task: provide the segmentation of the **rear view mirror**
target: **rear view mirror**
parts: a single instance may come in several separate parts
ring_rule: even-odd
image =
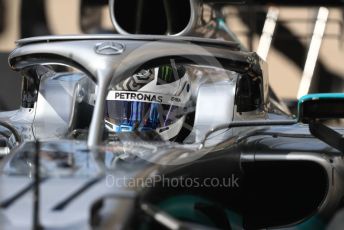
[[[309,129],[311,134],[315,137],[321,140],[330,146],[344,153],[344,139],[341,133],[337,132],[337,130],[331,128],[322,123],[320,120],[335,119],[344,118],[344,93],[328,93],[326,94],[312,94],[304,96],[299,100],[298,105],[298,120],[309,125]]]
[[[301,98],[298,103],[298,121],[305,123],[309,123],[314,120],[321,119],[325,120],[328,119],[335,119],[344,118],[344,93],[325,93],[323,94],[312,94],[306,95]]]

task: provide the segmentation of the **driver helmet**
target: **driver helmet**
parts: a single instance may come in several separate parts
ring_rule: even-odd
[[[142,70],[120,83],[110,90],[106,98],[105,113],[105,126],[108,131],[117,133],[124,132],[136,132],[155,131],[160,136],[162,140],[167,140],[181,142],[190,133],[189,129],[185,128],[185,122],[190,120],[188,115],[192,113],[190,110],[191,98],[191,82],[184,66],[172,64],[155,68]]]

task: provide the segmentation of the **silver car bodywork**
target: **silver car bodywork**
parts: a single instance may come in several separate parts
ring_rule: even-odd
[[[35,107],[26,121],[28,129],[32,129],[32,136],[16,147],[1,164],[0,219],[4,229],[23,228],[32,225],[32,193],[34,181],[30,180],[35,170],[33,161],[36,150],[30,139],[48,137],[39,150],[42,165],[40,186],[41,190],[41,222],[44,227],[69,229],[102,228],[108,229],[135,228],[135,223],[142,223],[137,218],[144,213],[154,219],[158,213],[151,212],[150,203],[159,205],[155,191],[168,198],[169,192],[158,186],[150,187],[140,183],[131,185],[114,183],[126,178],[135,181],[183,175],[191,178],[237,175],[240,180],[249,175],[250,186],[254,186],[255,176],[261,172],[250,169],[265,164],[276,170],[281,166],[296,169],[287,172],[302,176],[303,170],[297,167],[300,162],[319,178],[304,177],[309,180],[303,187],[293,189],[286,185],[295,194],[300,190],[300,200],[305,200],[312,195],[307,189],[318,189],[316,198],[306,213],[298,213],[294,219],[280,219],[268,228],[286,228],[299,225],[315,226],[318,219],[327,219],[333,214],[343,191],[343,159],[338,152],[310,135],[307,128],[293,120],[270,101],[266,65],[255,53],[244,52],[234,43],[182,37],[146,36],[99,36],[45,37],[18,41],[18,48],[11,53],[9,61],[11,67],[18,71],[56,64],[77,68],[84,73],[55,74],[49,78],[41,78],[40,90]],[[218,82],[204,81],[196,91],[197,99],[194,136],[190,136],[190,143],[153,142],[143,141],[136,143],[126,136],[120,141],[102,142],[104,103],[110,85],[114,85],[133,74],[137,69],[156,65],[155,61],[179,56],[193,64],[226,70],[227,77]],[[67,140],[68,133],[74,129],[76,103],[82,101],[94,106],[87,140]],[[227,202],[245,201],[251,190],[220,190],[218,194],[206,194],[207,199],[216,199],[223,204]],[[246,121],[275,121],[284,120],[286,127],[265,125],[228,128],[232,123]],[[257,86],[258,106],[253,109],[246,107],[245,91],[241,86]],[[174,224],[184,226],[182,221],[171,217],[157,220],[161,225],[173,229]],[[100,53],[95,50],[101,43],[107,43],[106,49],[118,51],[118,47],[124,47],[122,53]],[[248,218],[254,227],[261,226],[255,217],[264,212],[257,211],[253,207]],[[65,94],[60,102],[47,100],[54,90]],[[29,109],[22,108],[18,112],[6,115],[8,120],[23,116]],[[283,198],[297,207],[299,199],[290,199],[286,193]],[[206,131],[213,130],[222,127],[217,133],[211,133],[205,141]],[[193,192],[198,196],[204,195],[201,188]],[[48,105],[54,108],[49,114],[44,114]],[[263,175],[274,176],[275,171]],[[25,123],[23,118],[16,120]],[[265,199],[260,197],[255,202]],[[222,103],[227,105],[218,108]],[[166,214],[158,212],[160,216]]]

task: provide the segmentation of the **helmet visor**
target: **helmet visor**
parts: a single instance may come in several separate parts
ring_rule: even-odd
[[[183,108],[180,103],[180,99],[177,97],[172,97],[167,95],[138,92],[118,91],[110,91],[105,104],[105,124],[108,130],[116,132],[121,132],[139,130],[137,131],[151,130],[166,127],[172,124],[182,116],[183,116]]]

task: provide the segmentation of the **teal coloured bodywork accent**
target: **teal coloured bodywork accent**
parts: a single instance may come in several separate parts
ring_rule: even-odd
[[[186,195],[181,195],[179,196],[175,196],[167,199],[161,202],[158,206],[164,211],[170,215],[178,219],[187,221],[201,224],[213,227],[216,227],[215,223],[213,223],[211,219],[203,213],[194,208],[197,203],[213,205],[215,203],[208,200],[198,196]],[[231,230],[236,230],[243,229],[243,220],[241,215],[231,210],[223,209],[231,226]]]
[[[308,94],[300,98],[298,103],[300,104],[301,103],[305,101],[311,100],[326,99],[344,99],[344,93],[318,93],[316,94]]]
[[[285,228],[281,228],[281,230],[285,229],[286,230],[310,230],[308,229],[317,230],[324,230],[326,229],[326,225],[324,221],[316,215],[300,223],[290,227]]]
[[[203,224],[210,226],[214,226],[210,219],[202,213],[194,209],[195,204],[197,203],[201,203],[210,204],[210,202],[200,197],[187,195],[183,195],[185,196],[176,196],[169,198],[165,200],[159,204],[159,207],[166,212],[176,218],[190,221]]]
[[[344,93],[317,93],[315,94],[308,94],[304,96],[301,97],[298,101],[298,115],[300,115],[301,107],[304,102],[313,100],[330,99],[344,99]],[[298,116],[298,120],[300,121],[300,116]]]
[[[218,18],[217,20],[218,24],[217,22],[218,26],[218,29],[222,29],[227,31],[228,30],[227,25],[224,19],[222,18]]]
[[[197,203],[208,204],[210,205],[215,204],[209,200],[203,198],[198,196],[186,195],[179,195],[167,199],[158,204],[158,207],[165,212],[177,219],[209,226],[212,227],[216,227],[215,223],[213,223],[211,219],[203,213],[199,211],[194,208]],[[280,227],[280,229],[285,230],[306,230],[310,229],[315,230],[323,230],[327,227],[323,220],[316,215],[315,215],[299,223],[286,227]],[[243,230],[243,217],[238,213],[228,209],[224,209],[232,230]]]

